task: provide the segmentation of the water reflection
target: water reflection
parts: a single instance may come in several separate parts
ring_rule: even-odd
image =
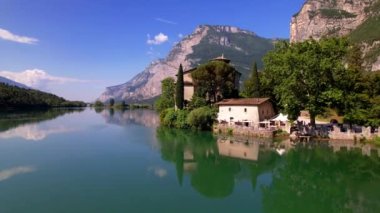
[[[56,119],[57,117],[62,116],[69,113],[81,112],[85,109],[83,108],[73,108],[69,109],[48,109],[42,110],[14,111],[0,111],[0,132],[3,132],[13,128],[15,128],[21,125],[30,124],[34,124],[39,123],[45,121]]]
[[[107,123],[114,124],[121,126],[126,126],[131,124],[135,124],[142,125],[148,127],[155,128],[159,126],[159,117],[155,111],[151,110],[138,109],[136,110],[120,110],[106,109],[100,112],[100,113]]]
[[[67,133],[76,130],[62,125],[58,126],[48,126],[37,124],[27,124],[29,125],[21,126],[2,132],[0,132],[0,139],[7,139],[19,137],[25,139],[25,140],[38,141],[45,139],[48,135],[63,133]]]
[[[235,186],[237,179],[242,180],[249,180],[252,184],[253,191],[256,189],[257,178],[262,174],[273,169],[276,161],[280,157],[275,153],[267,150],[264,145],[260,153],[260,161],[242,161],[238,159],[253,160],[258,160],[260,142],[247,144],[238,142],[231,143],[225,139],[216,142],[216,138],[210,133],[197,133],[161,128],[157,129],[157,136],[160,143],[162,159],[175,163],[176,168],[178,183],[182,185],[184,175],[189,175],[192,187],[204,196],[212,198],[222,198],[231,195]],[[249,153],[244,156],[244,152]]]
[[[161,147],[161,154],[163,159],[175,164],[178,182],[182,185],[184,175],[189,176],[192,187],[202,195],[213,198],[223,198],[232,194],[236,185],[243,181],[250,181],[253,191],[260,191],[265,212],[380,212],[380,167],[379,148],[368,145],[350,143],[318,142],[299,144],[293,144],[288,140],[274,142],[242,140],[225,137],[215,138],[210,134],[204,133],[194,133],[169,129],[159,128],[156,133]],[[268,184],[259,183],[260,177],[267,177]]]
[[[59,117],[69,113],[80,112],[85,109],[77,108],[79,109],[54,109],[46,110],[24,111],[18,111],[4,112],[0,113],[0,139],[8,139],[18,137],[28,140],[37,141],[45,139],[48,135],[62,133],[66,133],[75,129],[70,128],[61,124],[57,125],[44,125],[42,122],[55,119]]]
[[[284,156],[284,162],[279,165],[273,171],[273,180],[271,186],[263,188],[264,206],[267,212],[332,212],[379,212],[380,208],[380,203],[378,199],[380,195],[380,158],[376,155],[369,156],[363,155],[361,149],[335,151],[327,144],[312,147],[302,144],[291,150]]]
[[[0,171],[0,182],[4,181],[18,175],[23,174],[34,172],[36,169],[34,167],[28,166],[20,166],[18,167],[14,167],[9,169],[1,170]]]

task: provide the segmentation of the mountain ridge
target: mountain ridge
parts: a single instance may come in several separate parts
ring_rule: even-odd
[[[112,98],[116,100],[123,100],[127,102],[140,102],[146,100],[153,99],[161,94],[161,80],[167,77],[175,77],[180,64],[182,64],[185,70],[195,67],[203,63],[224,53],[224,55],[232,60],[232,64],[235,65],[238,70],[243,73],[243,77],[247,76],[253,60],[257,61],[260,68],[262,65],[261,59],[265,53],[273,48],[274,39],[270,39],[259,37],[256,33],[233,26],[221,25],[199,25],[192,34],[185,36],[180,42],[175,45],[166,58],[153,61],[146,67],[144,71],[139,73],[130,80],[123,84],[107,87],[105,92],[97,99],[104,102]]]
[[[23,84],[12,80],[2,76],[0,76],[0,83],[3,83],[11,86],[15,86],[25,89],[31,89],[31,88]]]

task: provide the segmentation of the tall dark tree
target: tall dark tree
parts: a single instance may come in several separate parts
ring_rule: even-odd
[[[109,101],[110,108],[111,107],[113,107],[115,103],[115,101],[112,97]]]
[[[252,72],[250,78],[247,79],[244,83],[244,87],[242,92],[242,96],[247,97],[259,97],[261,96],[260,87],[260,82],[259,75],[256,62],[255,61],[252,68]]]
[[[181,63],[180,65],[177,76],[176,89],[176,105],[178,109],[183,109],[184,105],[184,85],[183,72],[183,68]]]

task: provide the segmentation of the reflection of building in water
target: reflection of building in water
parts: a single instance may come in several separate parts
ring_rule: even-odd
[[[186,149],[184,150],[183,159],[183,170],[187,172],[191,172],[196,170],[197,166],[197,164],[194,158],[194,156],[191,150]]]
[[[358,142],[352,141],[330,141],[329,144],[330,147],[332,147],[333,151],[336,152],[343,150],[347,150],[348,151],[357,149],[361,149],[362,154],[367,156],[376,155],[380,157],[380,148],[377,147],[371,144],[363,144]]]
[[[220,155],[235,158],[247,160],[257,161],[258,159],[260,146],[259,142],[250,142],[234,141],[234,140],[230,138],[222,139],[224,138],[219,138],[217,144],[219,152]]]

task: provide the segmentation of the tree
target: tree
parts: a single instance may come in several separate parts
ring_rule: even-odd
[[[194,82],[195,88],[195,96],[206,98],[210,102],[216,102],[222,99],[227,98],[233,98],[238,96],[238,88],[235,88],[235,81],[237,76],[237,72],[235,68],[224,62],[216,61],[211,61],[211,62],[204,64],[200,66],[191,74]]]
[[[264,58],[265,70],[263,74],[263,82],[266,88],[273,88],[273,93],[280,106],[286,112],[294,119],[298,117],[301,110],[308,110],[310,114],[311,125],[315,125],[315,118],[318,114],[322,114],[327,107],[342,105],[348,105],[346,97],[345,97],[352,88],[356,80],[356,72],[351,72],[345,66],[345,62],[349,48],[349,44],[347,39],[339,38],[329,38],[327,39],[321,39],[319,42],[312,39],[302,42],[289,44],[288,42],[282,41],[277,43],[274,50],[267,54]]]
[[[111,107],[113,107],[115,103],[115,101],[112,97],[109,101],[110,108]]]
[[[160,97],[155,103],[155,108],[160,112],[166,109],[174,107],[175,103],[174,104],[175,88],[175,82],[173,78],[169,77],[170,78],[165,78],[165,79],[161,81],[161,87],[162,93]]]
[[[184,106],[184,85],[183,72],[183,68],[181,63],[180,65],[177,76],[176,89],[176,105],[178,109],[182,110]]]
[[[256,62],[255,61],[252,68],[252,72],[250,78],[249,78],[244,82],[244,86],[242,94],[242,96],[247,97],[260,97],[261,93],[260,92],[260,82],[259,75]]]

